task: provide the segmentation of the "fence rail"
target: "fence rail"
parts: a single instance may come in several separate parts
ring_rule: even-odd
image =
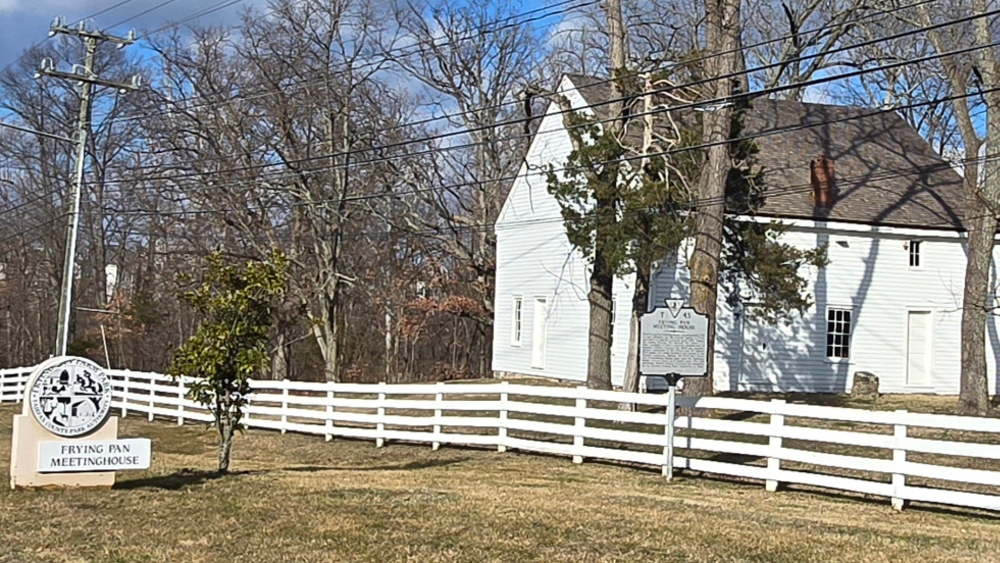
[[[886,497],[900,510],[908,500],[1000,511],[1000,476],[995,460],[1000,460],[1000,420],[898,411],[877,411],[720,397],[698,398],[677,397],[677,406],[695,414],[673,418],[673,468],[762,481],[770,492],[787,483]],[[481,384],[343,384],[282,381],[252,381],[245,423],[252,428],[320,435],[329,440],[338,437],[372,440],[379,446],[390,440],[432,444],[435,449],[444,444],[483,446],[568,456],[577,464],[591,458],[660,467],[667,474],[670,419],[666,396],[504,382]],[[110,369],[113,386],[113,406],[122,413],[174,419],[178,423],[213,420],[210,412],[185,396],[190,380],[175,380],[159,374]],[[21,401],[31,368],[0,369],[0,402]],[[636,411],[619,410],[622,403],[638,405]]]

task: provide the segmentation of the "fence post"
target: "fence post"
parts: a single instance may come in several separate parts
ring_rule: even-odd
[[[432,443],[432,450],[436,451],[440,448],[441,444],[439,439],[442,429],[440,424],[435,424],[433,427],[433,434],[435,439]],[[443,393],[440,391],[440,387],[444,385],[444,382],[438,382],[437,385],[439,390],[436,394],[435,399],[435,403],[443,403]],[[444,412],[439,408],[434,410],[434,418],[436,422],[440,422]]]
[[[333,401],[335,397],[335,392],[331,390],[327,392],[326,419],[325,424],[326,428],[325,441],[331,441],[333,437],[333,414],[334,410]]]
[[[907,426],[904,424],[894,424],[895,449],[893,451],[893,460],[896,471],[892,476],[893,496],[891,500],[892,507],[897,510],[903,510],[907,503],[903,497],[905,486],[905,479],[904,466],[906,462],[906,456],[905,443],[907,436]],[[905,410],[896,410],[895,413],[899,419],[903,419],[908,412]]]
[[[380,390],[378,395],[377,410],[377,428],[376,447],[383,447],[385,442],[384,436],[385,428],[384,419],[385,413],[385,409],[383,405],[386,395],[381,389],[384,389],[386,384],[384,381],[378,383]]]
[[[127,409],[129,389],[129,385],[128,384],[129,380],[128,371],[124,370],[122,373],[122,396],[121,417],[124,418],[127,416],[128,409]]]
[[[246,397],[246,402],[243,419],[243,424],[245,428],[250,428],[250,424],[251,416],[250,409],[252,406],[252,400],[251,395],[254,390],[250,389]]]
[[[780,433],[781,429],[784,425],[785,416],[779,412],[786,400],[774,399],[771,402],[772,411],[770,414],[769,456],[767,462],[767,471],[770,478],[766,480],[765,487],[768,492],[774,492],[778,490],[779,484],[778,476],[780,471],[781,460],[779,454],[782,447],[783,441],[782,437],[776,434]]]
[[[149,422],[153,422],[154,418],[153,410],[155,406],[155,381],[154,377],[150,374],[148,378],[148,382],[149,388],[148,392],[149,394],[149,408],[147,418]]]
[[[502,390],[500,397],[499,425],[498,430],[498,452],[503,453],[507,451],[507,434],[508,404],[509,398],[508,389],[509,381],[502,381],[500,385]]]
[[[576,400],[575,405],[578,412],[574,424],[576,432],[573,438],[574,452],[581,452],[584,445],[584,438],[579,430],[586,426],[586,420],[585,416],[581,416],[579,411],[587,408],[587,400],[579,396]],[[573,455],[573,463],[579,464],[583,462],[583,455]],[[584,385],[577,388],[577,395],[581,394],[587,389]]]
[[[184,423],[184,401],[186,393],[183,377],[178,377],[177,381],[178,389],[177,398],[178,396],[178,403],[177,412],[178,410],[177,422],[178,426],[182,426]]]
[[[288,419],[287,415],[289,391],[288,385],[290,381],[286,378],[282,380],[281,422],[281,427],[280,432],[284,435],[287,431],[286,427]]]

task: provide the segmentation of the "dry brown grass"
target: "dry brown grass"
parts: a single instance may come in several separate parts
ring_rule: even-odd
[[[114,491],[1,491],[0,496],[0,563],[67,562],[237,562],[546,561],[792,562],[1000,561],[999,521],[988,515],[918,507],[896,514],[885,501],[797,490],[768,494],[759,486],[684,475],[669,485],[655,472],[594,463],[577,466],[566,459],[479,450],[419,447],[395,444],[377,450],[371,443],[252,431],[236,439],[233,468],[241,473],[218,480],[210,474],[215,458],[214,435],[199,425],[178,426],[131,417],[122,421],[121,436],[151,436],[155,460],[149,472],[121,472]],[[0,408],[0,468],[7,468],[12,405]]]

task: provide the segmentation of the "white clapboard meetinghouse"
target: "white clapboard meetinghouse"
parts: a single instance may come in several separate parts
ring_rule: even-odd
[[[719,297],[713,379],[715,391],[794,392],[845,392],[858,372],[877,375],[882,393],[958,394],[960,381],[960,325],[965,267],[966,207],[961,176],[897,113],[863,108],[758,98],[752,101],[745,126],[757,146],[756,161],[764,173],[764,203],[753,216],[733,217],[745,221],[779,221],[788,227],[781,240],[802,249],[827,248],[828,266],[804,271],[814,303],[808,310],[770,325],[757,319],[752,300],[731,305]],[[585,257],[568,243],[557,200],[549,193],[545,169],[564,166],[573,147],[558,107],[552,103],[541,121],[497,221],[497,273],[492,370],[500,375],[526,375],[583,382],[587,373],[589,265]],[[656,265],[650,289],[649,308],[664,304],[665,299],[689,299],[687,260],[693,245],[685,244]],[[633,280],[629,275],[614,281],[612,376],[615,386],[622,383],[628,346]],[[579,110],[601,117],[611,96],[608,82],[577,75],[563,76],[557,89]],[[986,326],[990,389],[996,391],[996,364],[1000,335],[994,316]]]

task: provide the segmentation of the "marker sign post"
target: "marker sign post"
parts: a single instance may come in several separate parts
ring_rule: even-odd
[[[708,331],[708,317],[696,312],[689,306],[684,306],[680,300],[666,300],[666,307],[659,307],[641,317],[639,372],[645,376],[664,376],[668,384],[668,403],[667,448],[665,468],[665,475],[668,481],[673,479],[673,458],[674,424],[676,412],[676,385],[681,377],[707,377]]]

